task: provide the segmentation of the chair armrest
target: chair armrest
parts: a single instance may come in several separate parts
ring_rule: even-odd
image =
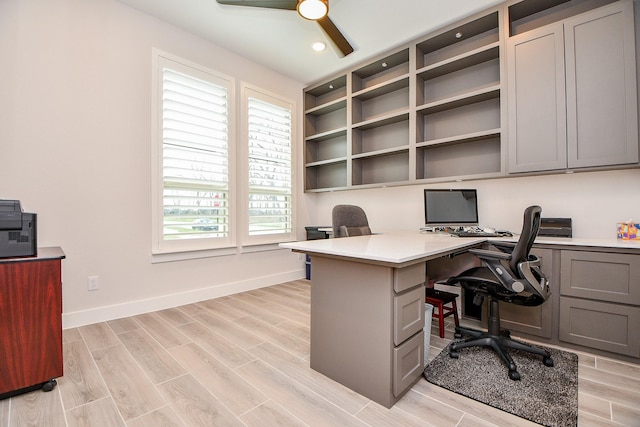
[[[507,260],[511,258],[511,254],[502,252],[489,250],[479,249],[469,249],[469,252],[477,256],[482,259],[501,260]]]

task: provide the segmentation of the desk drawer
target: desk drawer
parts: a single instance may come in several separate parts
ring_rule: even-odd
[[[418,286],[413,290],[401,295],[394,296],[394,345],[399,345],[417,332],[423,329],[425,324],[424,313],[425,290],[423,286]]]
[[[561,294],[563,295],[635,305],[640,305],[640,255],[600,252],[563,250],[561,256]]]
[[[422,329],[420,332],[400,346],[393,349],[393,392],[394,396],[398,397],[411,386],[422,373],[424,368],[424,333]]]
[[[396,293],[400,293],[425,282],[426,270],[426,264],[422,262],[417,264],[402,268],[394,268],[394,275],[393,280],[394,290]]]

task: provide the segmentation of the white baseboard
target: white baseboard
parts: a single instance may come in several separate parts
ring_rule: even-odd
[[[121,304],[99,307],[92,309],[73,312],[63,313],[62,317],[63,329],[67,329],[136,315],[179,306],[238,293],[291,281],[305,278],[305,270],[296,270],[280,274],[256,278],[240,282],[236,282],[199,289],[187,292],[167,295],[141,300],[126,302]]]

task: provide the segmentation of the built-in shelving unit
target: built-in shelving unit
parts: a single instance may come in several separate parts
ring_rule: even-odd
[[[421,181],[443,181],[458,176],[470,177],[502,174],[501,150],[500,11],[496,10],[477,16],[359,66],[334,79],[314,85],[305,91],[306,143],[305,166],[307,191],[327,191],[347,187],[390,185]]]
[[[338,76],[305,89],[305,191],[324,191],[371,186],[395,185],[503,177],[515,172],[510,170],[507,120],[513,113],[511,99],[507,100],[508,74],[507,42],[519,34],[612,3],[617,0],[524,0],[520,2],[509,2],[458,22],[349,70]]]

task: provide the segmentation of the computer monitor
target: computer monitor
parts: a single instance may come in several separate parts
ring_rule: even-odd
[[[478,226],[477,193],[475,189],[424,189],[424,201],[425,223],[425,227],[453,227]]]

